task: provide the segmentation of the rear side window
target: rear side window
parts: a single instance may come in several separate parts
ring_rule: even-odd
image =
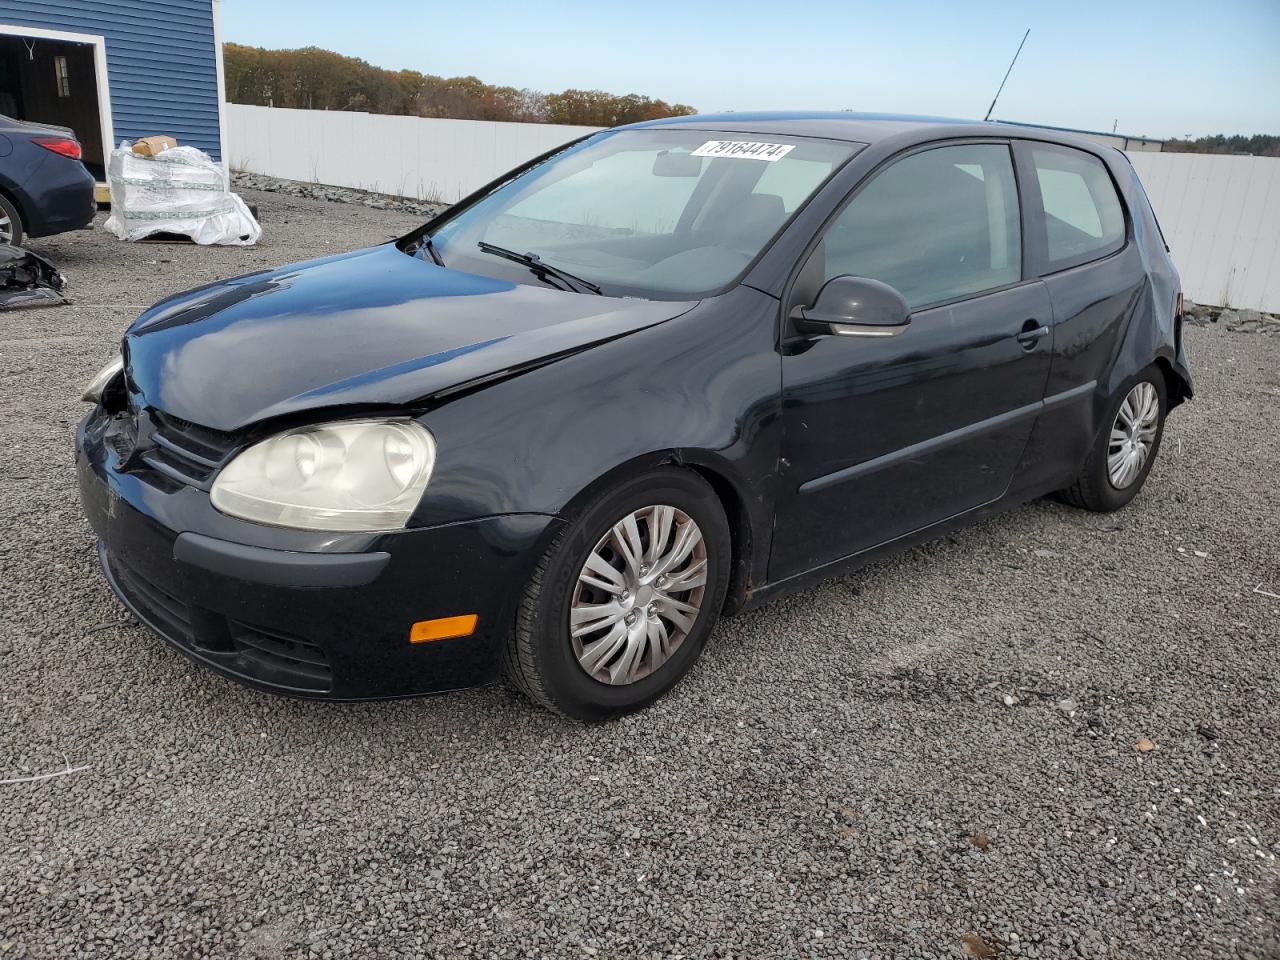
[[[1125,235],[1124,212],[1112,181],[1103,163],[1092,155],[1071,148],[1037,145],[1031,149],[1045,215],[1049,264],[1051,269],[1058,269],[1108,255],[1123,246]]]
[[[832,223],[824,239],[824,280],[846,274],[880,280],[899,290],[911,308],[960,298],[1018,282],[1021,277],[1021,244],[1019,209],[1010,150],[1005,144],[970,144],[930,149],[896,161],[867,183]]]

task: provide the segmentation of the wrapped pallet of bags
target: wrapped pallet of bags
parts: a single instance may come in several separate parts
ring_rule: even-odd
[[[111,215],[103,226],[118,238],[137,241],[156,234],[174,234],[188,237],[197,244],[252,245],[261,237],[261,228],[243,201],[231,192],[223,168],[202,151],[189,146],[169,146],[150,156],[123,145],[110,154],[107,173],[111,199]]]

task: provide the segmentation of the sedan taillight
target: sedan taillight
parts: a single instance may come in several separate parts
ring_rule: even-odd
[[[33,137],[33,142],[55,153],[74,159],[79,160],[82,154],[80,144],[74,139],[62,137]]]

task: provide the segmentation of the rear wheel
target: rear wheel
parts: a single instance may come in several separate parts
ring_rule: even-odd
[[[1166,385],[1161,369],[1153,365],[1140,373],[1118,396],[1110,408],[1104,429],[1099,434],[1080,474],[1072,485],[1060,493],[1061,499],[1073,505],[1099,512],[1115,511],[1129,503],[1142,488],[1159,449],[1167,407]]]
[[[20,214],[14,205],[4,196],[0,194],[0,244],[20,245],[24,236],[24,226]]]
[[[604,719],[642,708],[662,696],[690,670],[719,615],[728,587],[731,545],[727,521],[718,498],[702,478],[686,470],[664,469],[627,482],[597,498],[558,536],[536,568],[520,604],[516,628],[503,658],[506,675],[529,697],[555,711],[586,722]]]

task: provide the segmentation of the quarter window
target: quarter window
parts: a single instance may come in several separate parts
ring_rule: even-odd
[[[1002,144],[970,144],[926,150],[895,162],[863,187],[833,222],[824,238],[825,265],[824,280],[847,274],[880,280],[896,288],[912,308],[955,299],[1015,283],[1021,278],[1021,241],[1018,199],[1009,147]]]
[[[1036,145],[1031,150],[1045,216],[1049,264],[1056,269],[1104,256],[1120,248],[1124,243],[1125,225],[1123,210],[1111,179],[1102,162],[1092,155],[1069,148]]]

